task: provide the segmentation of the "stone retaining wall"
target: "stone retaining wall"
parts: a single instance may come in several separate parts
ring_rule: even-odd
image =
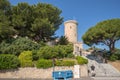
[[[0,70],[0,78],[39,78],[44,79],[42,78],[47,79],[51,79],[52,77],[53,68],[43,69],[39,69],[35,67],[31,68],[32,67],[28,67],[26,68],[13,69],[9,70]],[[80,69],[79,67],[80,72],[79,77],[88,77],[87,65],[80,65]],[[63,66],[61,67],[57,67],[56,65],[55,70],[55,71],[68,70],[72,70],[74,75],[75,75],[77,74],[73,71],[77,68],[74,68],[74,66],[68,67]]]
[[[35,68],[31,68],[27,67],[29,68],[21,68],[17,69],[5,70],[0,70],[0,78],[42,78],[47,79],[48,78],[52,78],[52,76],[53,68],[43,69],[38,69],[34,67]],[[55,69],[56,71],[61,70],[72,70],[73,72],[74,67],[55,67]]]

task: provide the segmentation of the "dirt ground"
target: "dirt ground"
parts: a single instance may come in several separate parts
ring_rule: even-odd
[[[109,64],[110,64],[120,71],[120,60],[116,61],[112,61],[114,62],[110,61],[109,60]]]

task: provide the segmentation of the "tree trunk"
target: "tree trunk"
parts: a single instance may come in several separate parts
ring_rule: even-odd
[[[110,53],[113,54],[115,49],[115,42],[114,42],[110,44],[109,47]]]

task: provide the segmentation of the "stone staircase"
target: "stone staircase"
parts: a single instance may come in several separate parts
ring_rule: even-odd
[[[105,76],[115,77],[113,76],[117,77],[120,77],[120,72],[111,65],[109,64],[100,64],[103,68],[105,73]]]
[[[91,68],[90,69],[91,65],[94,65],[95,67],[95,71],[96,75],[94,76],[99,77],[120,77],[120,72],[111,65],[106,63],[103,63],[95,57],[94,56],[90,56],[86,59],[88,59],[88,68],[90,71],[91,72]],[[89,76],[91,76],[91,73],[90,73],[89,72]]]

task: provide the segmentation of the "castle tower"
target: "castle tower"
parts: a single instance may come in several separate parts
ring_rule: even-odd
[[[65,22],[64,23],[65,29],[64,27],[65,32],[65,36],[68,40],[68,41],[72,43],[76,43],[77,41],[77,25],[78,25],[77,21],[73,20],[69,20]]]
[[[83,48],[82,45],[84,45],[80,42],[78,42],[77,32],[77,28],[78,24],[77,21],[73,20],[69,20],[65,22],[64,23],[65,29],[64,27],[65,32],[65,36],[68,40],[69,42],[73,43],[73,54],[76,56],[81,56],[83,52]]]

